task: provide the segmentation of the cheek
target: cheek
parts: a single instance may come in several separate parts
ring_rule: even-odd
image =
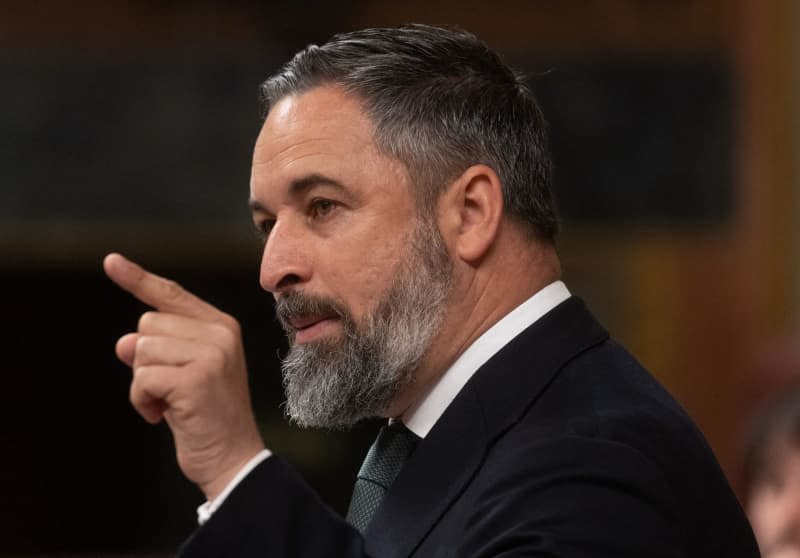
[[[346,251],[339,250],[330,254],[330,287],[336,297],[345,303],[356,320],[360,320],[367,313],[373,310],[378,302],[390,286],[400,262],[397,249],[390,249],[384,245],[372,246],[366,243]]]

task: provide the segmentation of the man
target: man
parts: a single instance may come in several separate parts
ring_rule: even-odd
[[[544,121],[531,93],[498,56],[469,33],[424,26],[351,32],[302,51],[263,87],[268,112],[254,151],[250,196],[254,222],[265,238],[260,282],[276,299],[276,310],[292,345],[283,364],[288,414],[301,425],[341,428],[373,415],[391,418],[360,472],[347,521],[324,506],[283,460],[265,450],[251,414],[237,322],[192,295],[114,254],[104,262],[110,278],[156,310],[143,315],[137,332],[120,338],[116,352],[133,369],[132,404],[150,423],[165,418],[173,431],[180,467],[209,499],[200,512],[202,525],[181,549],[185,556],[588,556],[757,557],[750,527],[701,434],[679,406],[604,330],[562,283],[554,241],[558,223],[550,189],[550,164]]]
[[[780,395],[769,400],[752,419],[746,441],[744,457],[745,467],[745,478],[748,494],[747,511],[764,558],[800,558],[800,386],[795,385]]]

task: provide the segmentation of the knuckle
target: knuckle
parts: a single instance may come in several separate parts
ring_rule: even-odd
[[[134,349],[134,353],[136,357],[140,357],[146,354],[152,343],[152,339],[145,335],[140,335],[136,340]]]
[[[130,385],[129,392],[129,398],[131,403],[135,406],[144,399],[144,392],[143,385],[146,380],[146,374],[145,369],[141,367],[134,368],[134,378]]]
[[[129,393],[129,400],[131,404],[134,408],[138,408],[140,404],[141,400],[141,395],[139,390],[132,386],[131,387]]]
[[[222,346],[227,350],[231,350],[236,344],[238,337],[236,333],[227,327],[220,327],[217,333],[219,340]]]
[[[140,365],[141,366],[134,366],[133,371],[133,379],[131,385],[131,389],[137,388],[143,385],[147,380],[148,375],[148,367]]]
[[[235,336],[239,337],[241,330],[241,326],[237,319],[226,313],[222,313],[222,322],[229,331]]]
[[[207,355],[208,362],[212,365],[212,370],[217,370],[223,368],[225,364],[226,360],[226,354],[224,350],[219,347],[213,346],[208,348]]]
[[[183,293],[183,289],[180,284],[173,280],[169,279],[165,279],[163,285],[163,294],[164,298],[170,301],[174,301],[178,300],[182,297]]]
[[[158,317],[158,313],[153,311],[148,311],[142,314],[138,322],[138,331],[142,332],[150,330],[154,327]]]
[[[140,415],[145,416],[148,406],[152,404],[152,398],[150,398],[144,390],[133,388],[130,393],[130,402],[133,407]]]
[[[150,355],[158,351],[160,343],[159,338],[156,336],[140,334],[136,340],[135,349],[135,356],[146,355]]]

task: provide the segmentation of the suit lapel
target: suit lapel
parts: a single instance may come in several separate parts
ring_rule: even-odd
[[[608,338],[607,332],[594,320],[582,301],[573,297],[558,306],[506,345],[473,375],[408,461],[395,481],[365,534],[368,553],[389,558],[404,558],[411,555],[427,534],[476,473],[493,441],[514,424],[535,401],[565,363],[576,355]]]
[[[594,318],[582,300],[576,297],[571,297],[544,316],[499,351],[471,380],[481,401],[489,435],[492,440],[516,423],[537,399],[567,362],[588,349],[608,340],[608,333]]]
[[[475,473],[483,457],[487,443],[479,402],[472,391],[459,393],[459,416],[452,416],[446,421],[440,421],[420,444],[402,469],[365,533],[368,553],[388,558],[399,558],[409,556],[436,522],[447,507]]]

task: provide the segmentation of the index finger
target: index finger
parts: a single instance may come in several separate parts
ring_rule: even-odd
[[[103,267],[106,274],[116,284],[142,302],[158,310],[195,318],[214,321],[219,321],[222,315],[220,311],[211,305],[187,291],[174,281],[159,276],[150,272],[119,254],[113,252],[104,258]]]

